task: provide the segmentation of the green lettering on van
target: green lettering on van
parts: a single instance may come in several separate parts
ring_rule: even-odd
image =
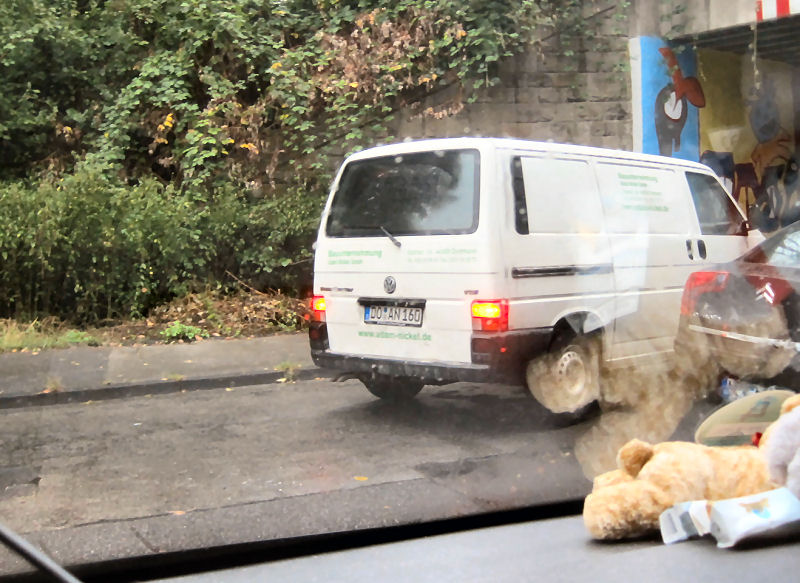
[[[658,182],[658,177],[651,175],[644,175],[630,174],[618,173],[618,178],[621,180],[626,180],[647,181]]]
[[[422,251],[413,254],[409,253],[408,261],[411,263],[450,263],[454,262],[465,263],[472,263],[477,262],[477,248],[458,248],[452,247],[433,250],[428,250],[426,256],[420,256]]]
[[[427,333],[419,333],[401,332],[397,333],[393,332],[381,331],[376,332],[369,330],[364,331],[360,330],[357,335],[361,337],[406,340],[421,341],[428,342],[432,340],[432,336]]]
[[[382,256],[382,250],[328,250],[328,265],[347,264],[353,263],[356,264],[362,264],[364,259],[356,259],[352,261],[345,259],[337,259],[335,258],[350,257],[359,258],[372,257],[380,259]]]

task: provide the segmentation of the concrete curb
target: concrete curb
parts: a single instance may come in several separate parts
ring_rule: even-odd
[[[277,383],[286,376],[284,372],[249,373],[168,380],[157,380],[51,392],[47,393],[43,392],[27,395],[0,395],[0,408],[5,409],[53,405],[77,402],[107,400],[157,394],[166,394],[184,391],[192,391]],[[305,381],[319,378],[332,379],[337,373],[331,370],[315,368],[301,370],[295,373],[294,380]]]

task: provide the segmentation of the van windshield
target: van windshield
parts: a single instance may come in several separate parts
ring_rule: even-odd
[[[479,154],[477,150],[440,150],[394,156],[388,156],[352,162],[345,168],[333,201],[326,228],[327,235],[333,237],[372,236],[385,236],[384,230],[396,235],[418,235],[461,234],[473,232],[477,228],[478,212]]]

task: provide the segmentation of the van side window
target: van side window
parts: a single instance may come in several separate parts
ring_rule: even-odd
[[[521,162],[527,211],[527,222],[532,233],[601,233],[604,227],[603,214],[596,179],[588,162],[581,160],[544,157],[522,157]]]
[[[520,157],[514,157],[511,162],[512,190],[513,188],[515,227],[517,233],[524,234],[529,234],[529,230],[527,214],[527,207],[525,195],[525,189],[523,177],[522,166]]]
[[[745,231],[740,228],[743,219],[730,198],[722,187],[713,176],[699,173],[687,172],[686,175],[700,224],[701,233],[705,235],[746,235]]]

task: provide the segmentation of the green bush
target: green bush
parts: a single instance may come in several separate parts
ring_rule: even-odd
[[[175,342],[181,340],[192,342],[198,338],[206,338],[209,336],[208,332],[196,326],[182,324],[181,322],[175,321],[159,334],[168,342]]]
[[[18,182],[0,184],[0,256],[4,262],[0,277],[0,316],[33,318],[48,313],[79,323],[92,323],[103,319],[144,315],[152,307],[189,292],[233,281],[231,274],[264,287],[281,287],[287,289],[307,283],[298,267],[308,266],[311,245],[322,199],[289,192],[283,199],[252,200],[230,185],[204,193],[206,200],[198,201],[196,197],[149,178],[131,187],[83,165],[74,175],[33,184]]]

